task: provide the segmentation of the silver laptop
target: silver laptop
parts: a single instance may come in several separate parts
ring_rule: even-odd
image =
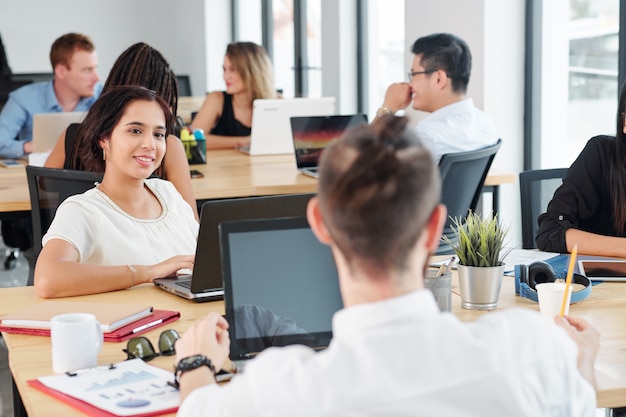
[[[201,219],[193,271],[191,275],[155,279],[154,284],[160,288],[187,299],[197,302],[213,301],[223,298],[223,285],[219,243],[218,224],[223,221],[294,216],[305,216],[308,202],[314,194],[297,194],[217,200],[211,200],[204,203],[201,209]]]
[[[56,113],[43,113],[33,115],[33,133],[32,138],[33,148],[33,152],[38,153],[50,151],[55,145],[62,132],[72,123],[81,123],[87,112],[58,112]]]
[[[322,152],[328,146],[330,142],[341,137],[346,130],[361,125],[367,125],[367,116],[364,114],[357,114],[353,115],[340,115],[305,117],[290,117],[293,145],[297,167],[300,172],[306,175],[317,178],[318,176],[318,163]]]
[[[340,294],[336,267],[329,247],[319,242],[311,230],[305,217],[292,217],[228,222],[222,222],[219,227],[221,260],[224,281],[226,318],[229,323],[230,355],[239,372],[247,360],[269,347],[299,344],[318,350],[326,348],[332,337],[332,316],[343,306]]]
[[[298,116],[330,115],[335,114],[335,97],[326,97],[324,98],[303,98],[281,99],[258,99],[253,101],[253,110],[250,146],[242,147],[239,150],[250,155],[289,154],[293,154],[293,145],[291,136],[290,117]]]

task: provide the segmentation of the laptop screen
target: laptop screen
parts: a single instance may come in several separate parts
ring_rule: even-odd
[[[336,267],[329,247],[320,243],[314,235],[304,217],[294,217],[242,221],[222,222],[219,227],[225,296],[226,317],[230,325],[231,359],[236,360],[249,358],[268,347],[302,344],[316,348],[327,347],[332,335],[331,327],[333,314],[343,307],[340,295]]]
[[[303,117],[291,117],[291,124],[296,160],[298,168],[303,168],[316,167],[322,152],[329,144],[332,140],[337,139],[348,129],[357,126],[367,124],[367,117],[364,113],[354,115],[315,116]]]

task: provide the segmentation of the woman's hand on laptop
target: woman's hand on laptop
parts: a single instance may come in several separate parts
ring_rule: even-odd
[[[242,139],[237,142],[236,149],[245,148],[243,149],[248,148],[249,150],[251,140],[250,139],[251,137],[249,136],[241,137],[241,138]]]
[[[137,274],[147,278],[143,281],[139,281],[137,280],[135,284],[146,282],[152,282],[155,278],[175,277],[180,269],[188,269],[192,270],[194,265],[195,255],[177,255],[155,265],[143,267],[137,267],[138,272],[142,268],[146,268],[147,270],[143,276],[143,271]]]

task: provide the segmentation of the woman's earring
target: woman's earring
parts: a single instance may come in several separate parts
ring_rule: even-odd
[[[103,147],[102,152],[103,150],[103,160],[106,160],[106,151]]]

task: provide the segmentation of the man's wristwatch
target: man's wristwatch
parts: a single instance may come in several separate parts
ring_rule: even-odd
[[[181,359],[175,366],[175,383],[178,387],[180,378],[182,374],[188,371],[194,370],[203,366],[207,366],[210,370],[214,377],[216,374],[216,370],[210,359],[203,355],[194,355]]]
[[[386,114],[392,114],[392,111],[387,107],[383,105],[378,109],[376,113],[376,117],[379,117]]]

